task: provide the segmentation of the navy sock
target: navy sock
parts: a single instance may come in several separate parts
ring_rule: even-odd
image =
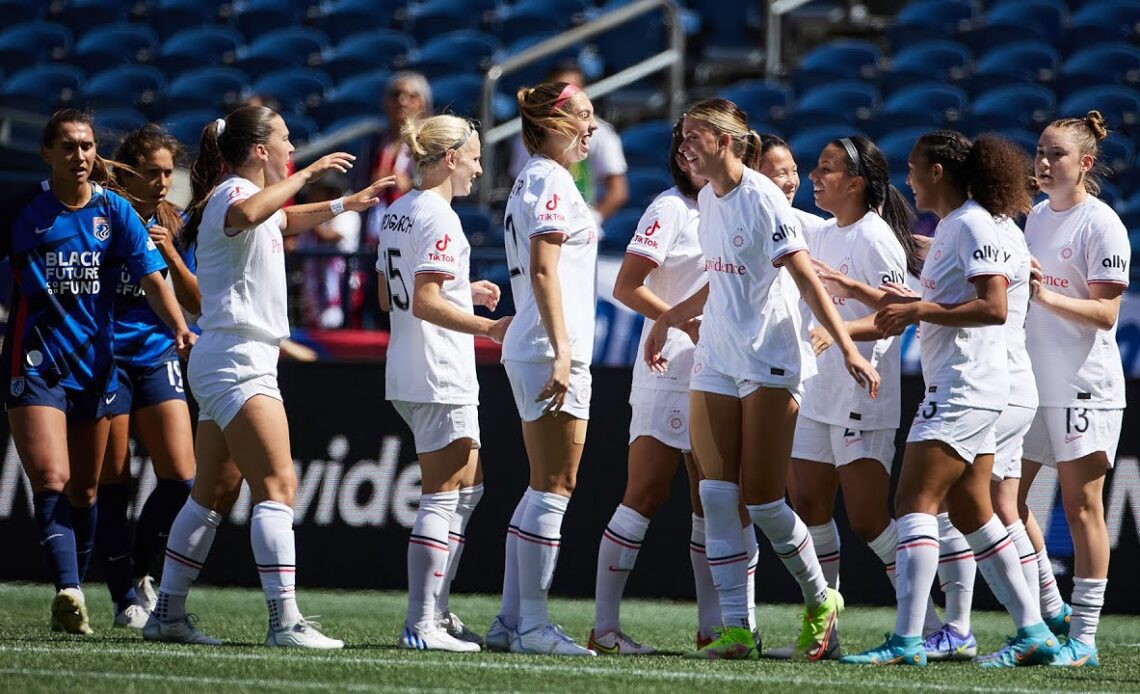
[[[130,483],[99,485],[96,543],[104,563],[105,580],[112,598],[120,610],[138,601],[133,582],[132,557],[127,516],[130,497]]]
[[[35,495],[33,500],[35,520],[40,532],[40,543],[53,578],[57,591],[63,588],[78,587],[80,583],[76,554],[76,546],[69,505],[63,492],[46,491]]]
[[[170,528],[175,518],[189,497],[194,480],[178,480],[158,478],[155,489],[148,498],[140,514],[136,531],[134,563],[136,576],[148,575],[161,557]]]
[[[98,509],[97,504],[90,507],[79,507],[71,506],[72,525],[74,532],[77,563],[80,581],[85,580],[95,542],[95,532],[97,523]]]

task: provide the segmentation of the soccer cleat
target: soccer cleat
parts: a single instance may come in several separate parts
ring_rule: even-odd
[[[437,615],[437,624],[439,628],[444,630],[447,634],[454,638],[464,642],[471,643],[481,646],[483,645],[483,637],[472,631],[462,622],[458,616],[453,613],[449,613],[446,615]]]
[[[965,635],[960,634],[949,624],[944,624],[942,628],[927,637],[923,643],[923,648],[929,661],[961,661],[970,660],[977,656],[978,649],[976,640],[972,632]]]
[[[61,589],[52,600],[51,607],[51,631],[64,632],[71,634],[86,635],[93,634],[89,621],[84,595],[79,587]]]
[[[462,640],[454,637],[441,627],[426,630],[422,630],[405,626],[402,634],[396,643],[399,648],[416,650],[458,652],[477,652],[481,649],[478,644]]]
[[[512,643],[517,637],[517,631],[507,626],[501,616],[496,616],[483,640],[483,645],[486,650],[496,652],[508,652],[512,650]]]
[[[583,656],[592,657],[598,654],[594,651],[583,647],[578,644],[563,631],[559,625],[547,624],[524,633],[519,633],[512,643],[512,652],[532,654],[543,654],[569,656]]]
[[[154,580],[149,574],[136,579],[135,586],[136,592],[143,608],[148,614],[154,611],[157,604],[157,595]]]
[[[768,658],[789,660],[790,659],[802,659],[806,657],[810,660],[837,660],[841,654],[837,626],[833,626],[832,630],[828,637],[826,646],[818,657],[812,658],[808,657],[806,652],[799,650],[798,643],[782,647],[772,648],[762,654]]]
[[[831,638],[837,635],[836,625],[839,613],[844,609],[844,601],[842,595],[836,590],[828,588],[824,602],[816,608],[806,608],[802,614],[803,623],[792,657],[796,659],[805,659],[811,661],[826,659],[833,648]]]
[[[730,659],[755,660],[759,658],[759,649],[753,633],[746,627],[727,627],[717,630],[718,638],[696,651],[687,653],[683,656],[690,659]]]
[[[201,645],[222,645],[222,641],[206,634],[196,628],[198,617],[193,614],[186,614],[182,618],[165,621],[159,620],[152,614],[142,629],[143,639],[147,641]]]
[[[126,608],[119,610],[116,605],[113,623],[115,627],[124,628],[142,629],[147,624],[149,615],[143,606],[138,604],[129,604]]]
[[[715,635],[706,635],[698,630],[695,637],[696,649],[699,650],[711,643],[715,640]]]
[[[1016,637],[1007,639],[1007,645],[993,653],[975,658],[974,662],[984,668],[1003,668],[1049,664],[1060,651],[1059,637],[1055,636],[1043,622],[1033,626],[1019,629]]]
[[[859,654],[845,655],[838,660],[841,664],[871,665],[898,665],[927,666],[927,656],[923,646],[921,637],[902,637],[895,635],[887,635],[886,641],[882,645]]]
[[[340,649],[344,647],[343,641],[325,636],[319,630],[319,624],[302,618],[298,623],[277,629],[269,628],[265,645],[272,647],[285,647],[324,650]]]
[[[600,655],[648,655],[656,653],[656,649],[639,643],[623,632],[619,631],[611,631],[595,637],[595,630],[591,629],[588,641],[588,648],[595,651]]]
[[[1067,637],[1070,632],[1070,628],[1072,609],[1068,603],[1062,603],[1062,609],[1058,614],[1044,620],[1046,624],[1054,635]]]
[[[1090,646],[1074,638],[1070,638],[1061,646],[1059,651],[1050,664],[1057,667],[1099,667],[1098,650],[1095,646]]]

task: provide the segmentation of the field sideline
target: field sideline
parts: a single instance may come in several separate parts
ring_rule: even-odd
[[[581,659],[491,654],[460,655],[406,652],[393,647],[403,619],[405,597],[397,593],[301,590],[300,602],[306,613],[319,613],[326,633],[349,643],[344,652],[320,653],[264,649],[265,609],[258,590],[199,588],[191,598],[190,609],[200,615],[203,630],[228,642],[223,648],[146,645],[137,633],[112,628],[109,601],[101,586],[90,586],[88,600],[96,635],[88,639],[51,634],[47,628],[50,590],[44,586],[0,584],[0,692],[59,692],[63,686],[101,691],[186,691],[194,686],[218,692],[293,690],[409,692],[511,692],[620,690],[625,694],[711,687],[798,687],[852,691],[1003,692],[1038,694],[1048,691],[1140,692],[1140,619],[1133,616],[1103,616],[1098,637],[1102,669],[1064,670],[1040,668],[987,672],[968,664],[936,664],[924,669],[850,667],[834,663],[806,664],[779,662],[700,662],[665,656]],[[677,655],[691,647],[696,611],[692,604],[641,600],[625,604],[622,622],[635,637]],[[893,610],[855,607],[845,612],[840,626],[845,649],[861,649],[876,645],[893,625]],[[796,606],[762,606],[758,612],[766,647],[790,642],[798,628]],[[552,616],[583,644],[592,622],[593,604],[587,600],[552,600]],[[983,651],[995,650],[1013,627],[1005,614],[977,613],[973,625]],[[452,604],[476,630],[485,629],[498,607],[493,596],[457,596]]]

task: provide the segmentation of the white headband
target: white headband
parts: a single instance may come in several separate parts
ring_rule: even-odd
[[[226,122],[224,118],[218,118],[215,122],[217,130],[217,133],[219,137],[224,133],[226,126]]]

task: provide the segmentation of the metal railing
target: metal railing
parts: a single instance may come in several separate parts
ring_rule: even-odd
[[[781,76],[783,70],[782,59],[782,16],[810,2],[810,0],[774,0],[769,3],[766,22],[766,52],[765,71],[767,79],[774,80]]]
[[[595,83],[588,85],[585,90],[589,96],[596,97],[611,93],[660,70],[669,69],[669,107],[671,120],[681,115],[683,95],[685,37],[676,0],[638,0],[537,44],[490,67],[484,79],[481,108],[482,163],[485,170],[493,173],[495,169],[495,144],[521,131],[521,121],[518,117],[493,127],[493,101],[497,85],[504,76],[530,66],[536,61],[578,44],[585,40],[653,11],[663,10],[670,31],[669,48]],[[494,186],[488,183],[479,186],[479,203],[485,207],[489,205]]]

